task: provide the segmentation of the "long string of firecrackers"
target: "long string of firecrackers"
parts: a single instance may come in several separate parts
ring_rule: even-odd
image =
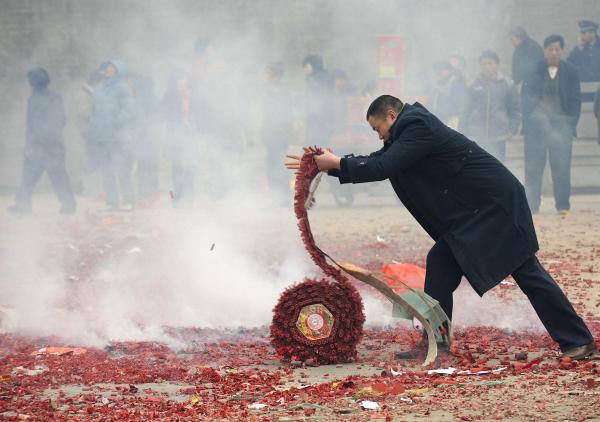
[[[307,149],[301,160],[295,183],[294,210],[298,221],[298,225],[303,242],[312,259],[329,278],[316,279],[308,279],[285,290],[274,309],[273,323],[271,327],[272,343],[279,355],[291,360],[306,361],[310,360],[320,364],[347,362],[356,357],[356,347],[363,335],[363,324],[365,320],[362,299],[357,290],[342,273],[339,269],[329,264],[324,253],[316,246],[309,222],[306,203],[309,197],[311,184],[319,172],[313,157],[322,153],[320,148]],[[334,316],[333,326],[327,338],[309,339],[297,330],[296,323],[303,307],[317,303],[323,304]]]

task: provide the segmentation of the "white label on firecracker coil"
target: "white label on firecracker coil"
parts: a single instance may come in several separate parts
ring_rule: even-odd
[[[314,314],[309,315],[307,319],[307,324],[310,329],[316,331],[321,329],[324,325],[324,320],[322,316],[316,313],[312,313]]]

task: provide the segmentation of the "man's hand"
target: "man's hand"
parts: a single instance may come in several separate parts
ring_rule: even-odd
[[[325,149],[321,155],[315,155],[314,159],[317,166],[320,171],[327,171],[331,169],[340,169],[340,162],[341,158],[333,154],[330,149]],[[291,160],[285,163],[286,168],[293,170],[298,170],[300,167],[300,161],[302,156],[294,154],[288,154],[285,156]],[[312,147],[304,148],[305,153],[308,152],[315,152],[315,149]]]
[[[321,155],[315,155],[314,159],[320,171],[327,171],[333,169],[340,169],[341,158],[332,153],[329,149],[325,149]]]

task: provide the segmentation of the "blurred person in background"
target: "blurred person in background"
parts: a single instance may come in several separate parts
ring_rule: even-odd
[[[167,89],[160,102],[160,111],[165,123],[165,154],[171,163],[173,205],[178,206],[190,201],[193,193],[199,153],[199,146],[198,137],[192,127],[191,102],[192,94],[188,79],[182,70],[175,70],[170,75]]]
[[[453,54],[449,56],[448,62],[452,68],[453,73],[461,80],[466,83],[466,59],[461,55],[457,54]]]
[[[578,23],[580,30],[580,37],[578,45],[572,51],[566,60],[578,70],[581,82],[595,82],[600,81],[600,44],[597,32],[598,28],[598,24],[588,20],[583,20]]]
[[[95,132],[91,129],[90,120],[93,111],[94,101],[94,92],[102,84],[104,77],[104,72],[99,69],[103,67],[101,64],[100,68],[90,73],[85,83],[81,88],[78,106],[79,113],[78,118],[79,126],[84,145],[86,160],[85,158],[84,171],[87,173],[92,173],[101,167],[102,148],[99,144],[99,140],[95,138]]]
[[[27,78],[32,89],[32,93],[28,100],[26,122],[26,137],[21,184],[17,192],[15,205],[9,207],[9,211],[16,213],[29,213],[32,209],[32,193],[41,176],[46,172],[51,182],[54,192],[62,205],[60,212],[64,214],[70,214],[76,212],[76,203],[69,177],[65,167],[65,150],[63,138],[63,131],[66,124],[66,116],[62,98],[60,95],[48,89],[50,78],[48,73],[44,68],[38,67],[27,72]]]
[[[538,62],[544,59],[544,53],[542,47],[534,40],[530,38],[524,28],[517,26],[509,32],[510,41],[514,48],[512,59],[512,79],[516,84],[520,84],[525,80],[530,78],[535,72],[536,66]]]
[[[578,72],[575,67],[561,59],[564,49],[564,39],[561,35],[552,34],[545,38],[544,43],[545,59],[539,62],[535,72],[529,80],[525,80],[522,91],[523,122],[525,138],[524,146],[525,160],[525,183],[529,204],[533,213],[539,212],[541,199],[542,178],[548,154],[550,163],[556,210],[563,215],[570,211],[571,167],[572,144],[581,110],[581,92]]]
[[[594,114],[596,118],[597,124],[597,129],[598,133],[597,137],[597,141],[600,145],[600,86],[599,86],[595,94],[593,109]]]
[[[104,75],[103,81],[93,93],[93,109],[90,118],[90,123],[93,139],[97,140],[100,150],[100,168],[102,173],[108,211],[125,210],[133,209],[135,198],[132,180],[133,166],[134,162],[130,136],[131,123],[134,116],[134,104],[132,92],[126,80],[126,70],[124,65],[116,60],[109,60],[100,69]]]
[[[434,64],[434,80],[431,95],[431,108],[433,113],[448,126],[454,129],[458,129],[460,115],[463,109],[466,90],[466,84],[462,75],[456,71],[448,61],[442,61]]]
[[[154,82],[151,77],[134,74],[128,74],[128,80],[134,99],[134,116],[132,120],[132,143],[136,164],[136,175],[139,198],[150,198],[158,195],[159,189],[160,155],[160,138],[156,132],[157,101],[154,91]]]
[[[506,146],[506,141],[518,132],[521,120],[520,101],[518,92],[514,83],[499,72],[499,57],[494,51],[486,50],[479,56],[480,74],[469,87],[467,92],[464,111],[460,121],[459,130],[468,137],[476,142],[501,162],[505,162]]]
[[[311,145],[322,144],[328,142],[331,137],[333,128],[329,123],[328,115],[331,109],[333,89],[333,81],[324,66],[323,59],[319,54],[312,54],[305,57],[302,63],[304,73],[306,77],[306,108],[305,143]]]
[[[277,62],[269,65],[266,73],[266,83],[264,88],[262,110],[261,137],[266,149],[266,172],[269,190],[275,194],[281,205],[291,205],[291,196],[288,175],[285,169],[281,164],[281,158],[288,151],[290,135],[293,127],[293,113],[290,89],[282,81],[284,74],[283,63]]]
[[[348,125],[348,98],[357,95],[357,90],[354,84],[349,81],[346,72],[341,69],[335,69],[332,73],[334,86],[333,97],[334,109],[333,107],[334,117],[333,115],[334,136],[344,135],[346,133]]]
[[[195,56],[189,81],[189,87],[191,91],[190,112],[192,127],[196,132],[200,141],[199,145],[203,159],[202,166],[198,168],[206,178],[200,187],[216,200],[225,196],[229,190],[248,180],[240,176],[241,166],[232,166],[226,170],[222,164],[226,161],[240,162],[242,153],[243,139],[241,134],[242,118],[242,109],[238,107],[231,107],[231,103],[222,99],[240,97],[240,87],[235,79],[237,69],[224,59],[221,51],[216,48],[211,40],[207,38],[199,38],[194,45]]]

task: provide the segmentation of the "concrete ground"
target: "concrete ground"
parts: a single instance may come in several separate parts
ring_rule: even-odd
[[[441,367],[453,366],[463,368],[478,366],[489,369],[508,368],[498,376],[447,377],[422,375],[419,361],[395,362],[389,358],[398,347],[388,318],[371,318],[372,324],[359,348],[359,360],[344,365],[284,367],[269,351],[264,360],[234,364],[230,355],[206,363],[225,374],[248,371],[284,375],[271,393],[253,396],[255,401],[268,403],[268,407],[239,413],[237,418],[263,420],[347,419],[422,420],[600,420],[600,361],[594,360],[578,365],[558,360],[558,351],[548,338],[523,294],[508,281],[480,300],[464,282],[456,295],[457,354],[437,363]],[[364,265],[398,261],[422,264],[432,242],[386,188],[378,189],[374,196],[360,190],[352,207],[338,207],[324,187],[311,214],[312,229],[319,245],[336,258]],[[534,217],[541,248],[538,256],[589,324],[598,340],[600,331],[600,196],[581,195],[572,197],[572,213],[565,217],[554,212],[552,198],[545,196],[540,213]],[[47,401],[60,418],[102,418],[95,409],[116,404],[130,383],[121,379],[96,381],[51,382],[43,388],[34,389],[25,399]],[[85,221],[98,214],[101,202],[81,198],[78,212],[73,216],[58,216],[56,200],[50,194],[41,194],[35,197],[33,216],[16,217],[4,212],[13,198],[0,197],[0,219],[3,233],[14,233],[15,226],[31,224],[34,219],[60,225],[69,219]],[[143,414],[148,399],[163,401],[163,411],[174,403],[188,403],[185,412],[194,412],[194,396],[190,393],[200,381],[175,378],[135,384],[139,420],[166,419],[159,413]],[[14,394],[23,378],[2,379],[2,370],[10,370],[0,365],[0,419],[36,418],[36,413]],[[388,309],[376,293],[367,293],[367,313]],[[0,362],[13,362],[7,338],[22,333],[5,333],[6,337],[0,344]],[[377,391],[380,384],[391,385],[401,379],[406,391],[401,394]],[[174,212],[164,199],[150,211],[167,217]],[[361,410],[360,402],[368,398],[382,406],[376,411]],[[11,247],[6,236],[0,233],[0,247],[5,257]],[[201,417],[226,420],[233,416],[219,417],[208,406]],[[73,403],[93,403],[85,411],[67,410]],[[391,369],[405,374],[390,378]],[[338,394],[338,390],[347,384],[348,393]],[[492,338],[482,346],[481,336]],[[291,211],[284,208],[273,213]],[[196,206],[202,208],[202,199]]]

